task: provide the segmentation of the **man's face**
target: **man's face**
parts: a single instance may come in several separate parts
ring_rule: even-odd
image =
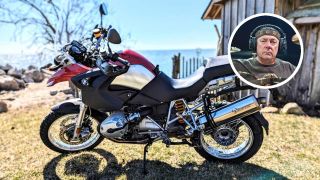
[[[279,42],[279,41],[276,37],[269,35],[263,35],[257,39],[257,55],[260,59],[261,60],[270,60],[275,59],[278,52]]]

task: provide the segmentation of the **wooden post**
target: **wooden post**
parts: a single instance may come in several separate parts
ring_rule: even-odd
[[[191,73],[195,72],[196,68],[195,62],[196,60],[197,59],[193,58],[193,72]]]
[[[192,59],[189,59],[189,63],[190,61],[189,66],[189,72],[188,76],[191,75],[192,71]]]
[[[176,79],[177,78],[179,77],[180,71],[180,58],[181,54],[179,52],[178,55],[174,55],[172,58],[173,63],[172,76],[172,77]]]
[[[188,66],[189,62],[187,60],[186,62],[185,73],[186,71],[185,77],[189,76],[188,75]]]
[[[182,58],[183,60],[183,66],[182,70],[183,74],[182,78],[186,77],[186,70],[185,72],[186,62],[184,57]]]

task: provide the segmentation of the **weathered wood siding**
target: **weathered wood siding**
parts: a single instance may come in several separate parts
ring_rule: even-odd
[[[304,55],[301,67],[299,71],[295,76],[293,80],[292,80],[286,85],[280,88],[279,89],[280,93],[283,97],[283,101],[294,101],[304,106],[312,108],[318,101],[320,104],[320,24],[311,24],[307,25],[295,25],[300,33],[304,44]]]
[[[273,0],[229,0],[225,2],[225,3],[222,10],[222,35],[223,39],[222,46],[222,54],[227,54],[228,50],[228,43],[232,32],[239,23],[247,17],[257,13],[274,13],[275,1]]]
[[[282,16],[285,17],[291,12],[295,10],[300,6],[308,0],[275,0],[274,13]]]
[[[296,26],[301,35],[304,45],[304,54],[302,66],[294,78],[288,83],[278,88],[282,99],[279,99],[285,102],[292,101],[296,102],[301,105],[312,108],[316,103],[320,103],[320,23],[316,24],[296,24]],[[308,0],[226,0],[221,12],[222,23],[222,35],[223,39],[221,44],[222,50],[220,55],[228,53],[228,43],[232,32],[239,23],[248,16],[259,13],[274,13],[286,17],[291,12],[302,6]],[[267,93],[267,97],[271,98],[269,90],[258,90],[254,92],[243,91],[236,95],[242,97],[248,95],[248,93],[255,93],[259,95],[266,96],[265,93]]]
[[[222,44],[222,54],[228,54],[228,43],[231,35],[233,31],[240,22],[246,18],[252,15],[259,13],[274,13],[275,7],[275,0],[227,0],[222,9],[222,35],[223,39]],[[244,97],[250,94],[256,94],[257,96],[270,98],[270,92],[267,90],[255,90],[253,91],[243,91],[236,93],[236,97]],[[271,101],[266,102],[269,104]]]

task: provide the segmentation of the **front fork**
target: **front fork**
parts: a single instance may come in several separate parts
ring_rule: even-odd
[[[75,139],[79,138],[79,136],[81,132],[82,124],[85,114],[86,110],[87,110],[88,106],[83,103],[80,104],[80,109],[78,117],[76,120],[75,124],[75,128],[73,136],[73,139]]]

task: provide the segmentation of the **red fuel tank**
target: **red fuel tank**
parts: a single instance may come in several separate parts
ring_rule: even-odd
[[[155,67],[150,61],[140,54],[132,50],[128,49],[126,50],[122,50],[124,51],[119,52],[119,56],[123,59],[124,59],[130,62],[131,65],[141,65],[145,67],[147,69],[152,73],[155,75],[154,71]]]

